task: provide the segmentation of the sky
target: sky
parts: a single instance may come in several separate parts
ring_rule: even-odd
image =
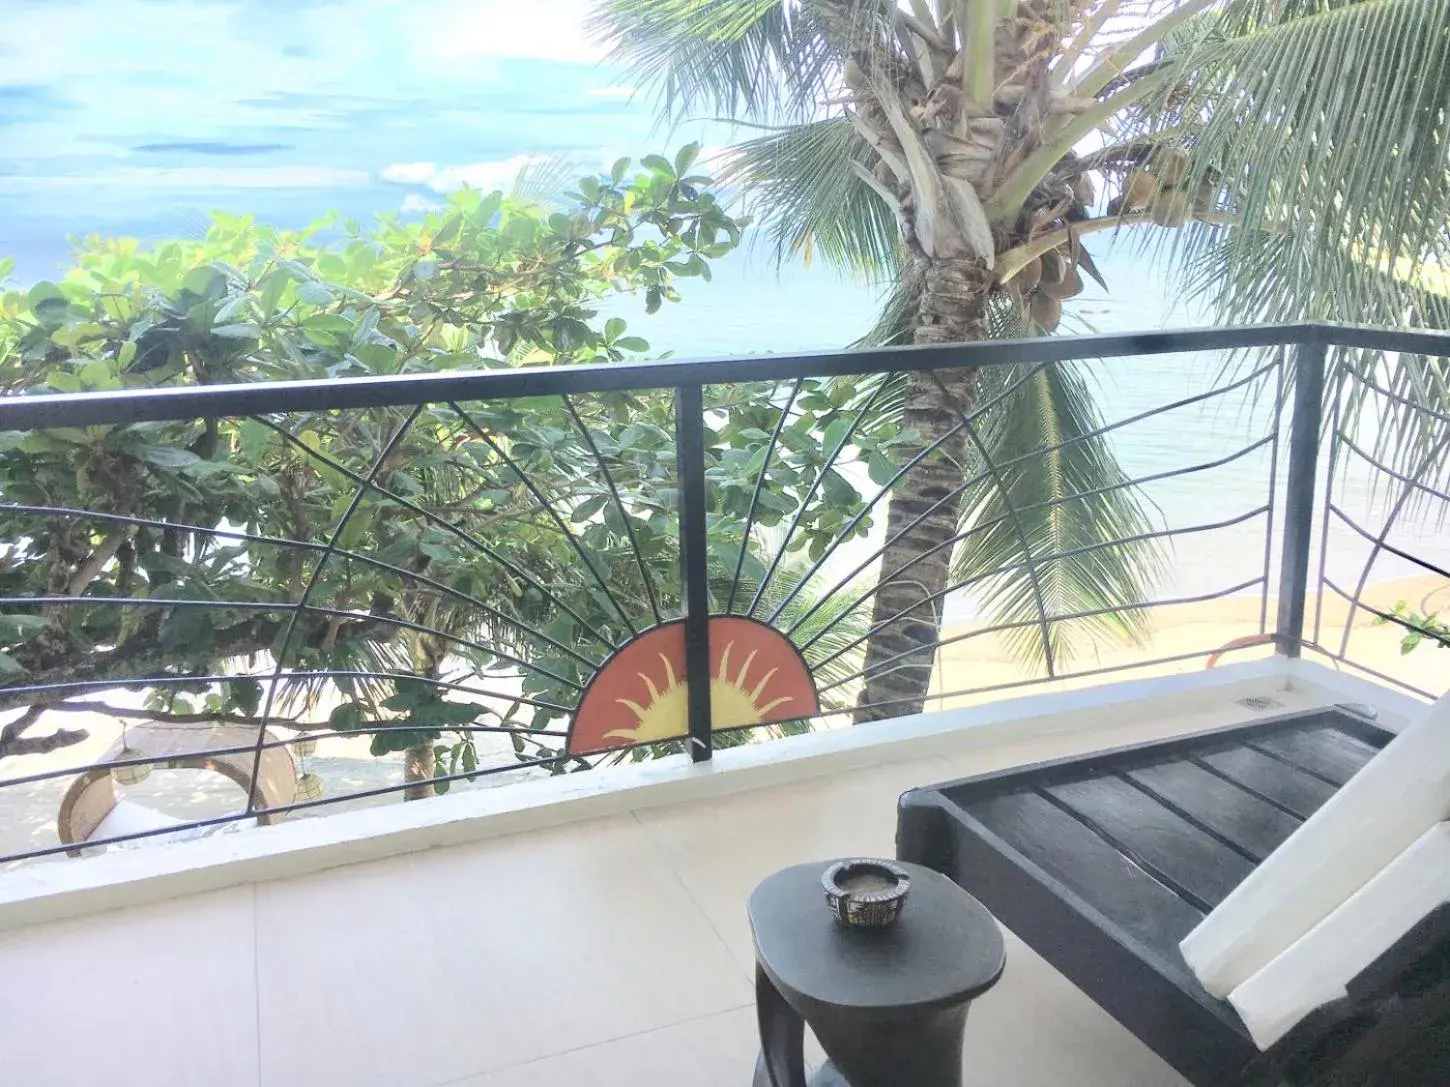
[[[588,0],[0,0],[0,255],[17,257],[17,275],[50,273],[65,256],[67,235],[97,232],[157,237],[211,209],[250,213],[281,225],[297,225],[331,209],[362,219],[380,211],[418,212],[463,183],[485,188],[505,184],[532,155],[564,156],[586,171],[697,139],[723,145],[731,138],[722,125],[689,124],[674,132],[657,130],[651,105],[585,30]]]

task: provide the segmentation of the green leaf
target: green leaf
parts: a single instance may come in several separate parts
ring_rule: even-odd
[[[242,422],[238,427],[238,445],[244,457],[251,462],[260,462],[268,446],[277,435],[263,423],[250,419]]]
[[[623,319],[616,317],[608,319],[605,326],[604,338],[607,343],[613,343],[625,332],[627,325]]]
[[[263,690],[262,684],[254,679],[235,679],[227,683],[230,702],[246,716],[254,716],[260,706]]]
[[[9,278],[15,267],[15,262],[14,258],[4,258],[0,260],[0,282]]]
[[[138,346],[135,341],[128,341],[122,344],[117,354],[117,364],[119,369],[123,371],[129,368],[136,357]]]
[[[419,282],[427,282],[432,280],[436,275],[438,268],[438,264],[436,259],[430,257],[421,259],[415,264],[412,270],[412,278]]]
[[[108,362],[102,359],[94,359],[86,364],[80,371],[79,376],[82,383],[91,388],[103,388],[115,384],[111,368]]]
[[[171,468],[183,468],[198,463],[201,458],[191,451],[174,447],[148,444],[133,448],[135,454],[143,460],[158,467]]]
[[[301,327],[307,330],[343,334],[351,334],[354,329],[353,323],[345,317],[330,313],[315,313],[303,319],[300,323]]]
[[[27,295],[27,304],[33,315],[40,316],[41,307],[54,302],[66,303],[65,295],[61,291],[54,283],[47,281],[42,281],[35,284],[29,291]]]
[[[571,515],[571,520],[576,523],[585,522],[597,514],[603,509],[608,499],[606,495],[596,495],[579,504],[573,511]]]
[[[264,318],[269,317],[277,310],[279,302],[287,286],[291,279],[285,270],[279,268],[267,273],[262,279],[258,302]]]
[[[672,178],[675,176],[673,166],[669,160],[657,154],[645,155],[641,162],[643,166],[655,172]]]
[[[634,336],[626,336],[614,341],[611,345],[619,350],[638,353],[647,352],[650,348],[648,341],[640,337]]]
[[[239,315],[243,315],[251,300],[247,295],[243,294],[233,297],[219,308],[213,318],[214,325],[224,325],[232,323]]]
[[[208,267],[202,267],[191,270],[184,278],[182,282],[182,289],[200,296],[206,296],[223,278],[216,270]]]
[[[349,701],[338,706],[329,714],[329,724],[333,729],[343,732],[358,731],[363,729],[368,723],[366,712],[363,706]]]
[[[674,166],[674,174],[678,177],[684,177],[697,160],[701,149],[700,143],[693,142],[680,149],[676,156]]]
[[[299,299],[307,304],[322,307],[329,306],[335,303],[336,298],[332,291],[322,284],[310,279],[298,284],[297,291]]]
[[[0,645],[11,647],[24,643],[37,635],[47,627],[47,622],[43,617],[21,614],[0,614]]]
[[[262,333],[261,327],[249,321],[212,327],[211,331],[214,336],[224,339],[259,339]]]
[[[880,487],[886,487],[898,471],[898,466],[883,454],[873,453],[867,459],[867,469],[869,478]]]

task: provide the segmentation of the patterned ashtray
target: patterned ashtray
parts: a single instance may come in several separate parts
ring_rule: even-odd
[[[888,926],[897,920],[910,888],[910,877],[905,869],[889,861],[866,859],[851,859],[835,863],[822,874],[822,881],[828,906],[839,921],[851,927],[878,928]]]

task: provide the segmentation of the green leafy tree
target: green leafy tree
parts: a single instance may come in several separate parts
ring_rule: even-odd
[[[202,419],[0,433],[0,709],[14,712],[0,729],[0,757],[49,751],[85,738],[80,730],[36,727],[49,715],[80,711],[179,723],[224,721],[373,734],[373,753],[403,752],[414,796],[432,788],[427,779],[477,769],[479,729],[506,733],[521,761],[557,758],[561,725],[594,667],[626,637],[680,611],[673,401],[665,391]],[[612,297],[636,295],[651,314],[737,245],[744,222],[723,211],[690,146],[675,157],[620,162],[554,204],[465,190],[418,222],[385,216],[371,229],[328,219],[296,233],[217,215],[203,238],[143,249],[131,240],[86,239],[65,279],[0,296],[0,385],[6,393],[87,391],[303,378],[330,379],[629,359],[649,349],[621,317],[599,315]],[[758,586],[767,565],[740,533],[779,413],[765,385],[712,390],[704,430],[711,484],[710,564],[719,586]],[[767,526],[797,520],[800,546],[818,551],[860,496],[826,461],[817,432],[830,432],[862,394],[844,384],[807,383],[783,434],[755,520]],[[843,637],[827,604],[804,623],[826,652]],[[879,422],[858,432],[861,448],[890,448],[900,428]],[[118,689],[148,692],[142,707],[106,701]]]
[[[1403,601],[1398,601],[1392,612],[1393,618],[1380,617],[1375,620],[1375,625],[1385,625],[1393,623],[1404,630],[1401,640],[1401,654],[1408,654],[1422,645],[1435,646],[1450,650],[1450,626],[1441,620],[1436,612],[1422,614]]]
[[[805,0],[600,0],[595,26],[660,94],[666,117],[705,112],[766,129],[737,148],[730,180],[743,187],[781,257],[800,255],[883,278],[895,288],[876,338],[936,345],[1057,327],[1067,301],[1098,273],[1083,243],[1096,232],[1157,227],[1175,231],[1179,282],[1205,293],[1228,317],[1444,324],[1446,305],[1418,272],[1442,248],[1450,195],[1446,166],[1450,7],[1425,0]],[[989,392],[982,373],[960,368],[912,377],[900,405],[923,458],[892,496],[859,716],[863,719],[919,709],[931,676],[943,593],[956,573],[1139,533],[1147,516],[1101,443],[1072,442],[1041,470],[994,482],[1000,502],[1029,512],[1018,531],[980,547],[951,545],[990,513],[985,496],[958,487],[981,453],[956,426]],[[989,581],[987,597],[1007,622],[1030,621],[1043,610],[1133,603],[1153,580],[1157,556],[1149,549],[1121,547],[1089,551],[1091,559],[1052,562],[1051,577],[1028,593],[1024,577]],[[1058,439],[1091,430],[1091,402],[1076,375],[1060,373],[1037,399],[1038,415],[1020,421]],[[1443,363],[1422,360],[1394,368],[1400,391],[1445,385]],[[1422,417],[1394,430],[1399,451],[1434,447]],[[1069,652],[1059,631],[1026,647],[1040,653]],[[1072,478],[1099,493],[1069,502]],[[1137,620],[1123,617],[1115,632],[1132,636]]]

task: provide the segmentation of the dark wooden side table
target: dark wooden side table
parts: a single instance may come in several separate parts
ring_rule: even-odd
[[[821,876],[831,861],[788,867],[766,879],[752,892],[748,907],[757,958],[757,1008],[762,1048],[753,1087],[957,1087],[961,1083],[964,1030],[969,1003],[996,983],[1005,965],[1005,950],[999,927],[985,908],[952,881],[925,867],[903,863],[911,878],[910,894],[896,923],[883,929],[850,929],[831,916],[824,899]],[[830,1060],[807,1082],[803,1057],[803,1030],[808,1023]]]

